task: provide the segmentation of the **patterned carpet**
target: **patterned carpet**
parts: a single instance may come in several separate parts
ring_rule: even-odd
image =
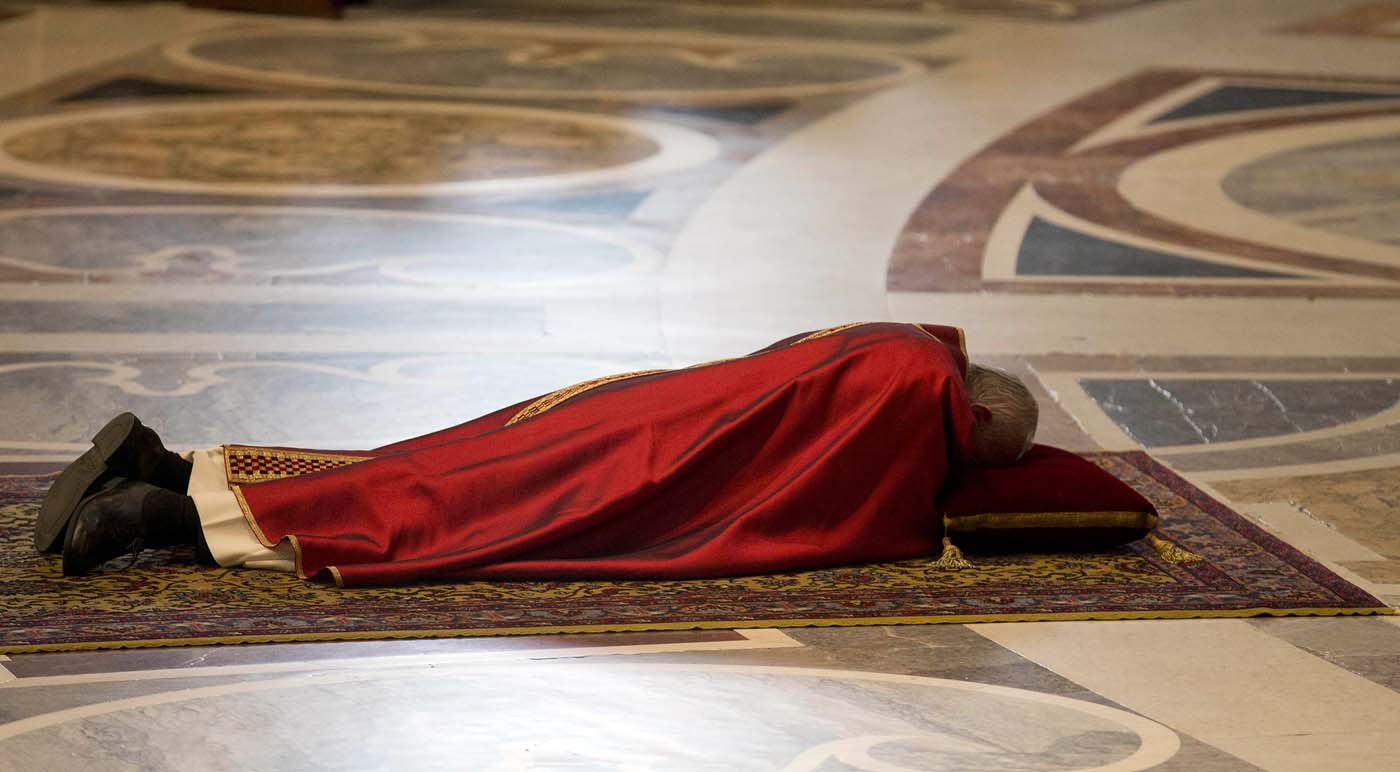
[[[690,581],[452,583],[346,590],[259,570],[203,569],[166,551],[147,552],[132,566],[77,580],[62,577],[59,558],[32,551],[32,523],[49,476],[0,477],[0,653],[222,643],[708,628],[954,623],[992,621],[1324,615],[1395,613],[1376,599],[1234,513],[1147,456],[1134,452],[1094,454],[1088,457],[1144,493],[1162,512],[1161,535],[1204,558],[1194,563],[1167,564],[1144,542],[1100,554],[973,556],[974,568],[939,572],[922,560],[776,575]]]

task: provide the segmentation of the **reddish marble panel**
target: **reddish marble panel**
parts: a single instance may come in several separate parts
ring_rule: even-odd
[[[1089,292],[1146,294],[1317,295],[1388,297],[1400,296],[1400,266],[1275,246],[1251,239],[1248,233],[1223,234],[1195,228],[1140,210],[1118,190],[1126,169],[1153,156],[1201,141],[1238,137],[1265,130],[1400,114],[1400,82],[1166,69],[1153,69],[1111,84],[1033,120],[988,145],[936,185],[910,217],[894,249],[887,273],[888,288],[897,291]],[[1279,273],[1321,271],[1372,283],[1368,285],[1312,283],[1300,286],[1263,278],[1222,283],[1182,274],[1151,277],[1124,275],[1122,282],[1100,275],[1018,276],[1015,281],[983,279],[983,263],[992,231],[1018,194],[1029,188],[1053,210],[1129,240],[1137,239],[1251,261],[1254,266],[1274,266]],[[1085,140],[1157,99],[1162,106],[1156,115],[1112,138],[1078,148]],[[1210,107],[1197,107],[1201,93],[1218,97]]]
[[[1351,6],[1340,12],[1319,17],[1280,31],[1298,34],[1400,38],[1400,3],[1389,1],[1385,2],[1367,2]]]

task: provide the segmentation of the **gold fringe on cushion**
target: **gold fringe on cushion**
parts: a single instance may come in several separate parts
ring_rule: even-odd
[[[1183,548],[1150,532],[1145,538],[1148,543],[1165,562],[1174,564],[1193,563],[1203,560],[1202,556],[1198,555]]]
[[[966,559],[960,549],[952,543],[950,538],[945,535],[942,540],[943,549],[940,557],[931,563],[931,567],[941,570],[956,570],[973,567],[972,563]]]

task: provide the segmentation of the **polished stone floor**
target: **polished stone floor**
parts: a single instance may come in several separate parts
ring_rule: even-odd
[[[718,359],[797,332],[854,320],[901,319],[962,325],[974,356],[1022,372],[1042,401],[1041,441],[1077,449],[1142,447],[1354,583],[1400,605],[1400,3],[1362,0],[843,0],[367,2],[335,22],[186,10],[177,4],[8,2],[0,13],[0,475],[52,470],[74,456],[110,414],[132,408],[181,449],[229,441],[326,447],[374,446],[431,430],[590,376]],[[409,769],[1159,770],[1379,770],[1400,768],[1400,626],[1391,618],[1170,620],[792,629],[275,645],[0,656],[0,770]]]

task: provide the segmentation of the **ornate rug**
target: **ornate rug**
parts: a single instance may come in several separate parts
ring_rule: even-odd
[[[950,623],[1058,620],[1366,614],[1395,613],[1391,608],[1217,502],[1142,452],[1092,454],[1087,457],[1142,492],[1160,509],[1160,535],[1205,558],[1194,563],[1167,563],[1144,541],[1096,554],[972,556],[973,568],[940,572],[925,559],[786,574],[689,581],[438,583],[389,588],[340,589],[269,571],[201,568],[165,551],[145,552],[133,567],[70,580],[61,575],[59,557],[36,553],[31,546],[33,522],[50,476],[0,477],[0,653],[203,644],[716,628]]]

